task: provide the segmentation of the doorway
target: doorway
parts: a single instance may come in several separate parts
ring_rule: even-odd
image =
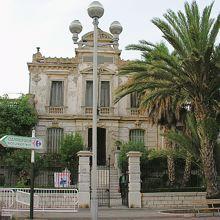
[[[102,166],[106,165],[106,129],[104,128],[99,128],[98,126],[97,131],[97,165]],[[91,150],[92,150],[92,128],[89,128],[88,131],[88,149]]]

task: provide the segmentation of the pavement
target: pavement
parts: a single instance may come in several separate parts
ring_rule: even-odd
[[[99,208],[98,212],[98,216],[99,216],[98,220],[135,220],[155,220],[159,219],[166,220],[181,220],[185,219],[192,220],[220,220],[220,214],[216,212],[214,218],[211,213],[207,214],[201,214],[196,217],[192,213],[178,214],[163,213],[159,210],[147,209],[148,208],[136,209],[122,208],[118,208]],[[91,214],[90,209],[79,209],[78,212],[57,212],[57,210],[43,211],[35,211],[34,215],[34,219],[37,220],[64,220],[76,219],[79,220],[91,220]],[[28,220],[29,215],[29,211],[16,211],[12,213],[16,220]]]

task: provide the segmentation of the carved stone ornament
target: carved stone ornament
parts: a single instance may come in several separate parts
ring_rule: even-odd
[[[111,42],[113,40],[113,36],[110,34],[100,29],[98,29],[98,41],[107,42]],[[82,36],[82,40],[85,41],[93,41],[93,30],[92,32],[88,32],[88,33]]]
[[[141,124],[141,123],[138,119],[136,122],[135,120],[135,124],[134,122],[136,128],[140,128]]]
[[[36,73],[38,74],[34,74],[33,78],[32,76],[33,81],[37,83],[38,82],[41,80],[40,74]]]
[[[77,83],[78,78],[79,77],[75,75],[74,77],[73,75],[73,82],[76,83]]]
[[[106,70],[105,66],[103,65],[99,65],[98,70],[99,75],[100,74],[105,72]]]
[[[52,126],[55,127],[59,127],[59,123],[57,118],[54,118],[52,122]]]

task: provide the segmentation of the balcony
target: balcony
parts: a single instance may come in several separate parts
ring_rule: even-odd
[[[99,110],[98,114],[102,116],[111,115],[115,114],[114,113],[114,108],[112,107],[100,107]],[[92,115],[93,113],[93,107],[83,107],[83,111],[85,115]]]
[[[57,107],[53,106],[46,106],[46,112],[49,114],[57,114],[58,115],[65,114],[66,107],[62,106]]]
[[[131,116],[136,116],[140,115],[141,112],[140,111],[138,108],[128,108],[127,110],[127,114]]]

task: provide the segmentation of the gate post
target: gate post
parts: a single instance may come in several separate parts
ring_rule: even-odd
[[[79,158],[78,176],[78,180],[79,198],[79,206],[82,208],[89,208],[90,206],[90,163],[90,158],[92,155],[93,154],[89,151],[79,151],[77,154]]]
[[[114,167],[117,171],[119,169],[118,162],[120,151],[121,150],[115,150],[114,155]]]
[[[128,204],[129,208],[141,208],[141,201],[140,182],[140,158],[142,154],[141,152],[137,151],[131,151],[127,153],[128,161],[128,173],[129,177],[128,188]]]

